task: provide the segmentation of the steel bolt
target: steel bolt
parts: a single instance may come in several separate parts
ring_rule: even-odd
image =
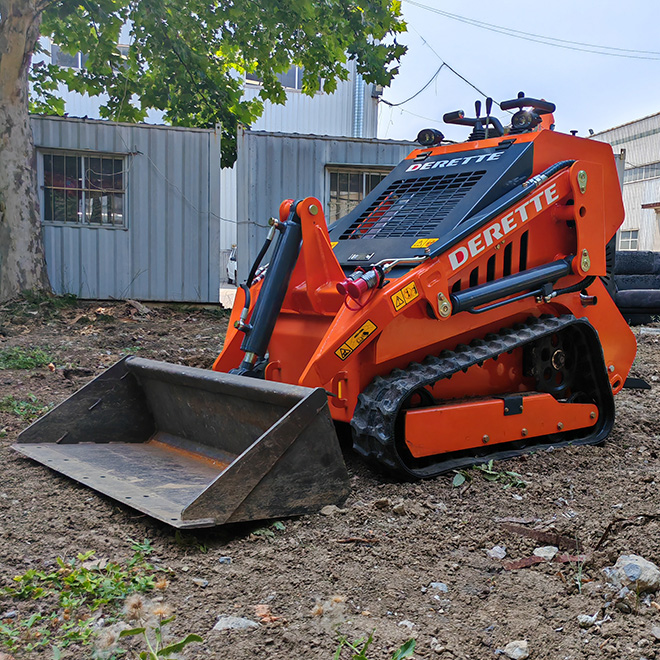
[[[313,204],[311,204],[308,209],[310,214],[312,215],[316,215],[319,213],[319,209],[317,205]]]
[[[615,366],[614,365],[610,365],[608,368],[609,372],[614,372],[615,368]]]
[[[593,419],[597,418],[596,417],[596,413],[592,411],[590,414],[590,418]]]
[[[490,439],[488,435],[483,435],[482,440],[483,443],[486,444],[488,443]]]
[[[561,422],[560,421],[557,425],[557,429],[560,430],[562,430],[564,428],[564,424]]]
[[[525,428],[524,428],[521,430],[521,434],[523,437],[527,435],[528,434],[528,430]]]

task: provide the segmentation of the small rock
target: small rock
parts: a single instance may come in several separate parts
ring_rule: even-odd
[[[505,558],[507,554],[506,547],[497,545],[492,548],[486,552],[489,557],[494,559],[498,559],[500,560]]]
[[[445,583],[439,582],[432,582],[429,584],[429,588],[437,590],[441,592],[446,593],[448,592],[448,587]]]
[[[577,619],[578,623],[581,628],[589,628],[596,623],[598,613],[591,616],[589,615],[578,615]]]
[[[533,555],[543,558],[547,561],[551,561],[555,557],[558,552],[558,548],[555,546],[545,546],[536,548],[533,552]]]
[[[615,604],[616,609],[625,614],[627,614],[631,613],[632,609],[630,605],[624,601],[620,601]]]
[[[529,657],[529,646],[527,640],[515,640],[506,645],[503,651],[506,656],[512,660],[524,660]]]
[[[656,640],[660,641],[660,626],[654,625],[656,626],[652,626],[651,631],[651,636],[655,638]]]
[[[401,502],[395,505],[392,509],[393,513],[397,515],[404,515],[407,513],[405,503]]]
[[[341,511],[340,510],[336,505],[326,505],[320,510],[320,514],[324,516],[331,516]]]
[[[414,501],[408,505],[406,512],[413,516],[418,518],[422,518],[426,516],[427,512],[426,508],[423,504]]]
[[[522,501],[523,499],[523,497],[517,494],[513,493],[512,494],[512,498],[517,501]]]
[[[0,614],[0,620],[11,619],[16,618],[19,614],[18,610],[9,610]]]
[[[660,568],[653,563],[637,555],[621,555],[617,560],[616,564],[606,574],[612,583],[616,585],[617,582],[625,586],[629,586],[635,593],[654,592],[660,589]]]
[[[202,588],[203,588],[207,587],[209,583],[208,580],[201,578],[192,578],[192,581],[198,586]]]
[[[258,623],[252,620],[243,617],[225,616],[219,616],[217,621],[212,630],[221,631],[232,629],[241,630],[247,630],[260,627]]]
[[[381,498],[379,499],[378,499],[373,502],[373,506],[378,509],[385,510],[391,508],[391,501],[387,498]]]
[[[415,625],[414,623],[408,620],[403,620],[398,623],[399,626],[405,627],[409,629],[412,629]]]
[[[223,556],[218,558],[218,562],[221,564],[231,564],[232,562],[232,558],[229,556]]]

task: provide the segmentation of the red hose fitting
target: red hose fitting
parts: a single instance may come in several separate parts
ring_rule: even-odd
[[[338,292],[342,295],[347,296],[357,301],[367,291],[374,288],[380,284],[381,280],[381,273],[375,268],[365,272],[358,269],[342,282],[337,283],[336,287]]]

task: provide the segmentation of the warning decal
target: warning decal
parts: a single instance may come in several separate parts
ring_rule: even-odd
[[[372,321],[366,321],[357,332],[356,332],[343,344],[334,353],[342,360],[347,359],[355,349],[377,329],[377,327]]]
[[[419,239],[414,242],[411,246],[411,248],[426,248],[439,240],[438,238],[432,238],[428,239]]]
[[[415,283],[411,282],[410,284],[398,291],[391,296],[391,300],[395,310],[398,311],[420,296]]]
[[[333,250],[335,246],[338,245],[338,241],[334,241],[332,242],[331,243],[331,247]]]

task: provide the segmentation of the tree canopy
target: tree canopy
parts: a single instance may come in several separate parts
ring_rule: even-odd
[[[62,115],[66,110],[57,90],[61,82],[71,90],[95,96],[108,95],[101,108],[101,117],[121,121],[141,121],[150,109],[164,110],[165,119],[174,125],[204,127],[222,124],[223,166],[234,162],[237,124],[250,125],[262,112],[264,99],[283,104],[287,97],[277,75],[286,72],[293,63],[304,68],[302,93],[313,95],[321,86],[324,92],[334,92],[338,81],[347,79],[346,60],[354,59],[366,82],[387,86],[398,70],[397,64],[406,47],[396,42],[397,34],[405,30],[398,0],[145,0],[58,0],[44,3],[42,31],[67,54],[83,53],[86,57],[85,67],[76,69],[41,63],[32,66],[32,111]],[[242,99],[244,74],[254,73],[263,81],[259,97]],[[119,49],[121,31],[129,31],[128,49]]]

